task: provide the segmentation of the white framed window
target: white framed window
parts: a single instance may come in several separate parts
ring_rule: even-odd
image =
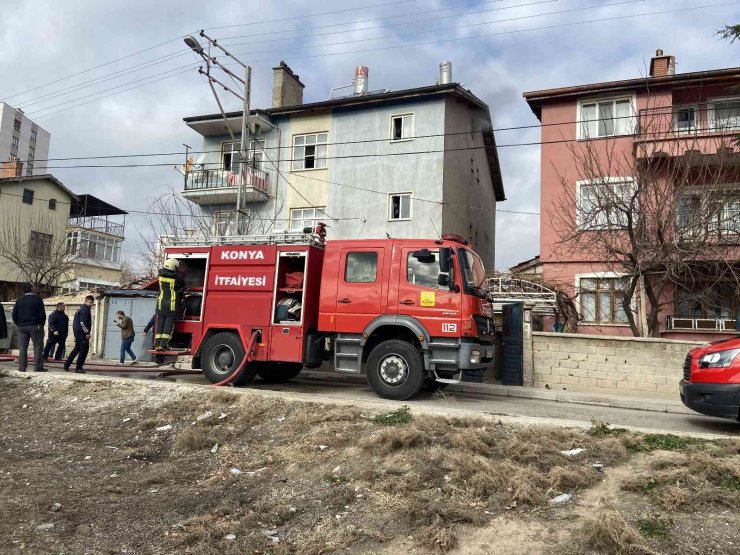
[[[235,219],[235,211],[215,211],[212,216],[213,232],[216,236],[227,236],[232,235],[232,230]]]
[[[614,178],[603,178],[597,181],[577,181],[576,186],[577,204],[576,223],[580,229],[593,230],[605,230],[625,227],[627,223],[627,212],[630,208],[631,197],[634,191],[634,181],[630,178],[612,177]]]
[[[250,140],[249,145],[249,162],[252,167],[260,170],[264,169],[265,153],[265,138],[259,138],[261,139]]]
[[[67,253],[71,254],[75,254],[83,258],[104,261],[114,263],[118,263],[120,260],[122,240],[87,232],[71,232],[67,234]]]
[[[686,192],[676,199],[676,221],[679,234],[684,237],[695,237],[710,234],[735,240],[740,234],[740,189],[736,184],[714,188],[707,188],[702,191]]]
[[[290,210],[290,230],[300,232],[309,227],[313,230],[320,221],[326,218],[325,211],[324,213],[325,207],[313,207],[309,208],[296,208]]]
[[[723,131],[740,129],[740,97],[713,99],[708,101],[708,120],[710,129],[716,131]]]
[[[635,133],[635,99],[633,95],[624,97],[608,98],[589,100],[583,100],[578,102],[578,118],[577,131],[578,139],[583,140],[630,135]]]
[[[392,193],[388,195],[388,221],[411,220],[412,218],[412,193]]]
[[[686,105],[673,108],[673,129],[675,132],[684,133],[696,132],[699,127],[699,111],[697,105]]]
[[[298,170],[320,169],[327,167],[327,153],[328,133],[314,133],[310,134],[295,135],[293,138],[293,155],[292,170]]]
[[[222,143],[221,153],[222,171],[239,172],[239,151],[241,146],[239,142],[228,141]]]
[[[625,293],[629,285],[629,277],[609,272],[582,274],[576,276],[576,286],[579,309],[580,321],[585,324],[628,325],[628,320],[623,304]],[[633,302],[632,311],[635,308]]]
[[[391,116],[390,137],[390,141],[400,141],[412,139],[414,134],[414,114],[403,114],[401,115],[395,115]]]

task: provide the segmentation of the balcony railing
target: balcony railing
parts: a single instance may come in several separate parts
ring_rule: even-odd
[[[236,187],[240,185],[242,181],[242,175],[237,171],[209,170],[193,170],[189,172],[185,186],[185,191],[199,191],[203,190]],[[266,193],[268,185],[268,173],[261,169],[249,166],[247,169],[245,177],[245,185],[259,190]]]
[[[94,216],[82,216],[78,217],[70,218],[69,223],[69,227],[76,227],[108,234],[120,237],[124,237],[125,224],[108,221],[106,218]]]
[[[687,318],[676,316],[666,316],[665,331],[693,331],[697,332],[712,331],[735,331],[736,327],[735,320],[723,318],[722,319],[700,318]]]
[[[716,108],[711,105],[700,104],[698,105],[674,105],[643,109],[639,111],[638,120],[638,134],[641,139],[650,140],[662,140],[666,138],[689,138],[693,136],[713,136],[740,133],[740,116],[722,112],[720,108]]]

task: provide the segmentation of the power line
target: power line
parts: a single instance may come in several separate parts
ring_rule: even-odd
[[[599,8],[610,7],[643,2],[648,0],[624,0],[619,2],[574,8],[507,18],[439,28],[398,34],[387,35],[369,38],[364,38],[312,45],[313,48],[342,45],[418,35],[477,27],[499,23],[505,23],[581,11],[587,11]],[[251,55],[284,52],[280,49],[267,50],[237,53],[239,55]],[[511,6],[510,8],[528,7],[558,0],[538,0],[538,1]],[[466,15],[496,11],[508,8],[500,8],[478,12],[472,12]],[[458,16],[457,15],[429,19],[428,22],[437,19],[445,19]],[[388,26],[403,25],[407,23],[401,23]],[[228,46],[237,46],[239,43]]]
[[[470,36],[398,45],[357,50],[298,56],[295,56],[291,59],[302,59],[362,53],[436,44],[505,35],[519,33],[560,28],[592,23],[612,21],[681,12],[733,5],[737,4],[737,1],[732,1],[698,6],[687,8],[670,9],[644,13],[593,19],[538,27],[482,34]],[[273,63],[273,60],[251,60],[250,64]],[[46,117],[53,114],[44,114],[36,117]],[[72,109],[78,106],[71,106],[63,109]],[[119,94],[126,91],[125,89],[113,94]],[[111,94],[100,98],[102,100]]]
[[[269,20],[262,20],[245,23],[222,26],[211,27],[207,27],[206,30],[212,30],[233,28],[250,26],[278,22],[304,19],[329,15],[333,15],[341,13],[345,13],[377,7],[383,7],[401,4],[405,4],[417,1],[418,0],[394,0],[394,1],[351,8],[347,8],[339,10],[334,10],[326,12],[281,18]]]

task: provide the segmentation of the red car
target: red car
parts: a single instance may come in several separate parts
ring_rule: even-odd
[[[683,378],[680,383],[680,394],[682,402],[690,409],[711,416],[740,420],[740,337],[716,341],[693,349],[687,355],[683,368]]]

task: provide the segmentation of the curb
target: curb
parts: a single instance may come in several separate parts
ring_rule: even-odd
[[[444,391],[544,400],[563,403],[581,404],[653,412],[695,415],[696,413],[687,408],[679,401],[645,399],[647,398],[622,397],[574,392],[559,391],[494,384],[464,382],[458,385],[451,385]],[[320,380],[329,380],[337,382],[354,383],[366,383],[364,376],[345,374],[327,371],[320,371],[304,370],[301,374],[301,379]]]

